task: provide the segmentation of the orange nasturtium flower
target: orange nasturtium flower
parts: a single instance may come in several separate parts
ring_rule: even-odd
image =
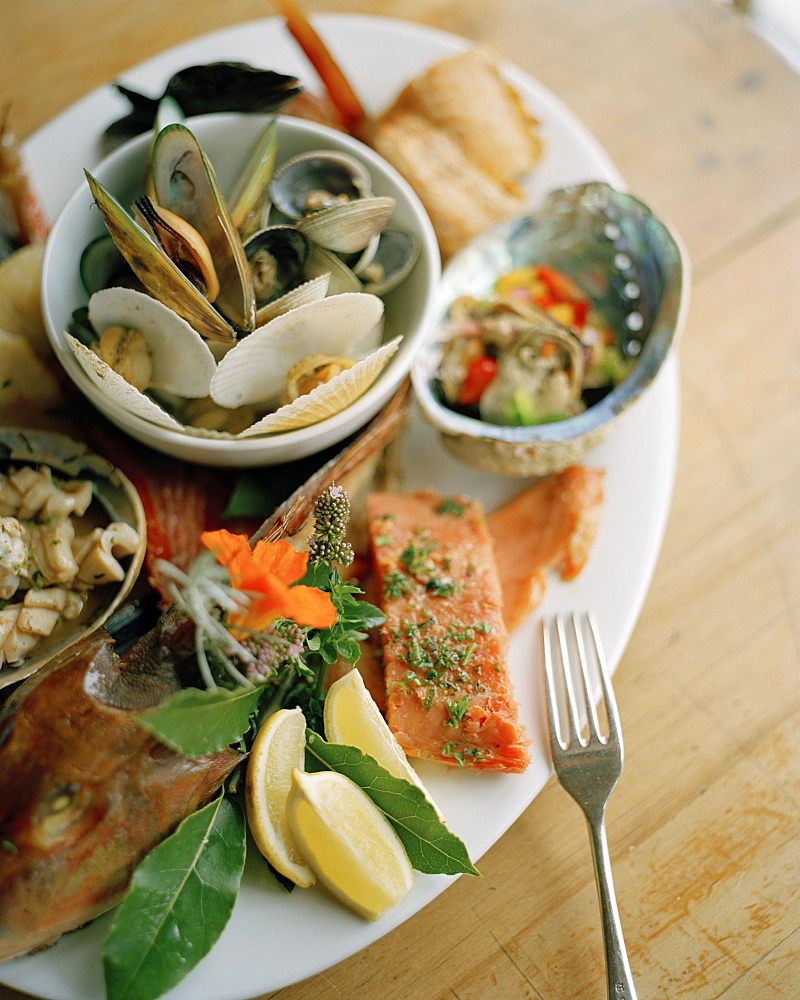
[[[246,537],[223,530],[203,532],[200,540],[213,554],[219,563],[228,569],[232,587],[250,596],[250,604],[244,612],[229,614],[228,623],[231,627],[257,632],[264,630],[278,618],[288,618],[301,625],[323,628],[333,625],[338,616],[329,594],[312,587],[293,584],[304,576],[309,554],[296,551],[287,540],[272,542],[260,540],[252,550]]]

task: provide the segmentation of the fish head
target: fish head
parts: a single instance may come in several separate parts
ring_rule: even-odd
[[[0,924],[0,961],[46,946],[66,931],[88,922],[120,901],[140,860],[192,812],[208,801],[242,757],[233,750],[190,758],[162,744],[136,718],[149,696],[139,674],[127,696],[128,677],[108,635],[96,634],[69,655],[63,655],[18,689],[0,713]]]

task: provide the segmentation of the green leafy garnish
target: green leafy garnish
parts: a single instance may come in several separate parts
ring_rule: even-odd
[[[236,899],[244,866],[246,846],[244,817],[238,805],[223,795],[182,822],[176,831],[154,849],[136,871],[130,888],[118,911],[105,945],[103,956],[107,1000],[154,1000],[178,983],[211,950],[228,921]]]
[[[344,774],[360,786],[384,814],[399,835],[413,868],[427,874],[480,874],[473,865],[463,842],[448,830],[421,789],[409,781],[393,776],[370,756],[363,753],[355,747],[329,743],[316,733],[307,729],[307,753],[329,769]]]
[[[138,715],[138,721],[162,741],[176,750],[190,756],[213,753],[241,740],[249,728],[251,716],[256,712],[264,686],[249,689],[245,688],[206,690],[187,688],[171,697],[155,710]]]

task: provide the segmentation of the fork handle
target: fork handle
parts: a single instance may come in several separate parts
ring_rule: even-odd
[[[614,888],[604,820],[602,814],[599,819],[587,818],[590,834],[592,853],[602,920],[605,954],[608,1000],[637,1000],[624,942]]]

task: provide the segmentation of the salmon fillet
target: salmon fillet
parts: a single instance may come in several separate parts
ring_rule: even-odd
[[[463,497],[447,498],[429,490],[410,495],[377,492],[367,497],[367,515],[380,607],[387,617],[381,631],[387,697],[386,720],[406,753],[412,756],[492,770],[522,772],[528,763],[528,742],[518,716],[507,666],[508,633],[503,621],[501,589],[485,515],[479,503]]]
[[[487,524],[494,543],[496,562],[500,569],[504,622],[510,632],[517,627],[541,601],[544,594],[546,573],[557,568],[563,580],[571,580],[583,569],[596,534],[603,497],[604,471],[577,465],[539,480],[489,516]]]

